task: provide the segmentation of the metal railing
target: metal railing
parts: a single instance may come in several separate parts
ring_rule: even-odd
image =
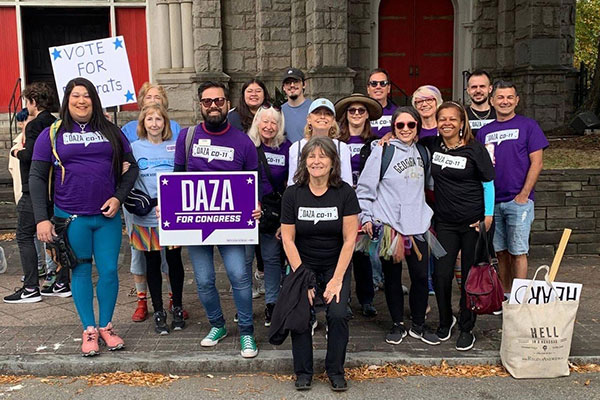
[[[11,146],[12,144],[13,138],[19,134],[18,129],[16,118],[16,114],[20,111],[22,106],[21,99],[21,78],[19,77],[16,81],[9,103],[9,122],[10,142]],[[14,137],[12,136],[14,132]]]
[[[589,68],[582,61],[579,68],[577,81],[575,93],[575,109],[578,109],[585,101],[587,97],[592,81],[592,77]]]
[[[390,93],[390,97],[392,101],[392,103],[398,106],[407,106],[411,105],[410,101],[410,97],[405,91],[392,81],[390,81],[391,89]]]

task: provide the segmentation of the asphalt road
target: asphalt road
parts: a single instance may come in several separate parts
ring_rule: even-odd
[[[281,381],[270,376],[254,375],[223,375],[186,377],[167,384],[155,387],[117,385],[103,386],[90,386],[85,378],[38,378],[26,379],[18,383],[0,384],[0,399],[86,399],[90,398],[127,400],[144,398],[145,400],[160,399],[257,399],[387,399],[397,398],[412,399],[509,399],[513,400],[526,399],[600,399],[600,373],[574,373],[568,377],[555,379],[521,380],[503,377],[481,378],[416,377],[397,378],[363,381],[351,381],[349,390],[344,393],[333,393],[326,382],[314,381],[312,390],[305,392],[295,392],[292,381]]]

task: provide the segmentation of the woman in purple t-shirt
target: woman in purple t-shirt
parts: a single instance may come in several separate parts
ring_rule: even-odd
[[[355,93],[339,100],[335,105],[336,113],[340,130],[339,140],[347,144],[351,155],[353,186],[356,187],[361,170],[361,151],[364,146],[370,146],[372,141],[377,138],[372,134],[370,121],[378,120],[384,111],[378,101],[359,93]],[[377,312],[372,303],[374,298],[373,271],[369,255],[361,251],[354,251],[352,259],[352,263],[356,286],[356,294],[364,316],[371,317],[377,316]]]
[[[72,273],[72,293],[74,302],[83,326],[82,352],[85,357],[99,354],[98,335],[102,338],[109,350],[116,350],[124,347],[123,340],[115,334],[111,322],[118,292],[118,258],[122,236],[121,231],[120,206],[131,190],[138,174],[138,168],[128,142],[118,127],[106,119],[95,87],[88,79],[76,78],[67,83],[60,112],[60,120],[42,132],[35,144],[30,175],[30,190],[33,203],[38,238],[48,244],[56,239],[55,227],[50,220],[48,189],[49,184],[53,186],[54,216],[70,220],[67,230],[67,236],[78,262]],[[99,330],[96,323],[93,306],[92,256],[96,264],[98,275],[96,294],[99,306]],[[53,182],[49,183],[49,175],[53,165]]]

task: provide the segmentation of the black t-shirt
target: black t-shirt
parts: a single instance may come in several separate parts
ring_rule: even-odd
[[[496,119],[496,112],[494,108],[490,106],[489,112],[478,112],[480,111],[474,112],[470,107],[466,107],[467,112],[469,120],[469,124],[472,130],[473,136],[476,136],[479,129],[484,126],[488,124]]]
[[[489,154],[483,145],[474,139],[470,144],[452,150],[444,151],[441,146],[442,136],[424,138],[419,141],[430,149],[431,155],[431,172],[434,179],[434,192],[435,196],[434,213],[434,219],[444,222],[459,223],[471,223],[484,218],[484,203],[482,182],[494,180],[495,172]]]
[[[345,181],[339,188],[331,187],[321,196],[314,195],[307,185],[300,186],[296,185],[289,186],[284,193],[282,203],[282,209],[281,224],[295,224],[295,243],[300,255],[302,263],[313,268],[329,268],[336,265],[343,245],[343,217],[346,216],[359,214],[361,210],[354,190]]]

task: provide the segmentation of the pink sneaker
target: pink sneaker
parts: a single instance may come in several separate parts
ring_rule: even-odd
[[[90,325],[83,333],[82,340],[82,356],[86,357],[89,356],[93,356],[99,354],[98,336],[98,332],[96,328]]]
[[[99,333],[101,338],[107,347],[110,351],[122,349],[124,346],[124,341],[114,332],[113,328],[112,323],[109,322],[105,328],[99,328]]]

